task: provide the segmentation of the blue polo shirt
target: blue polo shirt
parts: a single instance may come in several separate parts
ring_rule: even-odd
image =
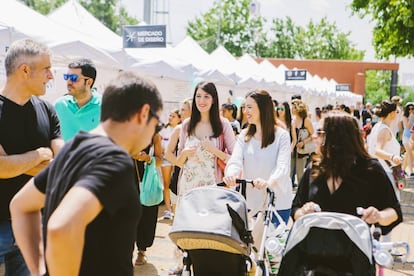
[[[55,108],[60,122],[61,130],[64,141],[68,140],[75,136],[80,130],[89,131],[95,128],[99,124],[100,120],[101,108],[102,96],[97,92],[93,91],[91,100],[79,109],[76,99],[70,95],[66,95],[58,99],[55,104]]]

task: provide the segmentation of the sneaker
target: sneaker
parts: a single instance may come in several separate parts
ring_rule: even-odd
[[[165,210],[167,211],[164,211],[163,219],[167,219],[168,220],[172,219],[172,215],[171,211]]]

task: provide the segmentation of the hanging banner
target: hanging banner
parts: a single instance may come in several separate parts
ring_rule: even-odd
[[[306,80],[307,70],[286,70],[285,73],[285,79],[286,81],[291,80]]]
[[[166,25],[145,25],[141,26],[123,26],[123,48],[166,48]]]
[[[337,84],[335,88],[336,88],[336,91],[350,91],[351,87],[350,89],[351,85],[349,84]]]

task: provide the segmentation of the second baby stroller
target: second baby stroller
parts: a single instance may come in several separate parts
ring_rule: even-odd
[[[373,244],[370,229],[366,223],[359,218],[351,215],[339,213],[325,212],[316,212],[299,218],[293,225],[288,237],[279,270],[278,276],[319,275],[346,275],[375,276],[375,262],[373,258]]]

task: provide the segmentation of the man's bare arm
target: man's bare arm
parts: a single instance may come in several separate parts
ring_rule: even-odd
[[[49,160],[45,161],[44,161],[39,164],[36,166],[25,172],[25,174],[33,176],[37,175],[38,173],[48,166],[52,159]],[[58,138],[51,141],[51,147],[53,154],[53,156],[56,156],[57,154],[63,146],[64,145],[64,141],[62,139]]]
[[[45,198],[44,194],[37,190],[35,186],[32,178],[13,198],[10,204],[10,209],[12,220],[13,233],[14,233],[17,243],[22,253],[31,275],[42,275],[46,272],[44,259],[41,226],[41,215],[40,211],[43,207]]]
[[[29,151],[25,153],[19,154],[7,155],[2,146],[0,144],[0,178],[10,178],[18,176],[27,172],[42,163],[42,162],[51,160],[53,157],[53,153],[51,149],[46,147],[41,147],[35,150]]]
[[[103,207],[97,197],[84,187],[73,187],[68,192],[50,218],[47,227],[47,237],[46,260],[50,275],[58,275],[62,276],[79,274],[84,243],[85,232],[88,225],[101,211]]]

